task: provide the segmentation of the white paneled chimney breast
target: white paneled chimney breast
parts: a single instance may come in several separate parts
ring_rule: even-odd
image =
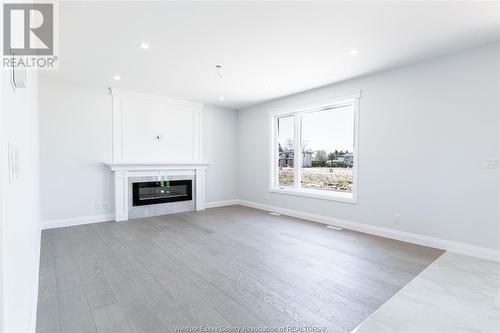
[[[174,99],[166,97],[119,90],[111,88],[113,116],[112,126],[113,136],[112,153],[113,161],[107,164],[114,173],[115,221],[124,221],[130,218],[160,215],[189,210],[205,210],[204,179],[208,163],[202,162],[201,141],[201,120],[203,105],[199,103]],[[189,195],[183,200],[170,200],[171,202],[160,202],[152,200],[138,204],[133,197],[133,189],[148,185],[147,190],[143,187],[142,191],[148,191],[160,197],[167,196],[171,183],[182,181],[190,182]],[[149,186],[155,183],[159,186]]]

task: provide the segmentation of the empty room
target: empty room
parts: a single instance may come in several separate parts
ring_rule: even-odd
[[[2,60],[0,90],[0,333],[128,333],[371,333],[500,332],[500,1],[31,1],[2,1]]]

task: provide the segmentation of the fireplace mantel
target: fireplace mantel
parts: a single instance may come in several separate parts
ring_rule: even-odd
[[[186,170],[207,169],[209,165],[208,163],[196,162],[180,163],[158,162],[118,162],[116,163],[109,163],[107,164],[112,171],[125,171],[130,170],[130,171],[153,170]]]
[[[114,174],[115,212],[115,221],[124,221],[128,220],[128,212],[129,192],[128,185],[130,177],[140,177],[147,176],[158,177],[158,181],[173,176],[183,175],[195,177],[195,206],[197,211],[205,209],[204,181],[205,175],[205,171],[209,165],[208,163],[198,162],[179,163],[163,162],[113,162],[106,164]]]

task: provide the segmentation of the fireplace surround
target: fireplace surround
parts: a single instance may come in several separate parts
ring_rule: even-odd
[[[177,210],[168,208],[169,205],[177,204],[182,205],[177,208],[184,210],[189,208],[197,211],[205,209],[204,181],[205,177],[205,171],[208,167],[207,163],[196,162],[186,163],[158,163],[136,162],[107,163],[114,175],[115,211],[115,221],[125,221],[129,219],[129,212],[131,218],[149,216],[145,210],[137,211],[142,207],[149,207],[150,216],[179,212]],[[147,205],[133,205],[133,184],[136,182],[162,182],[185,181],[190,179],[191,185],[191,200],[179,201],[175,202]],[[150,195],[154,196],[154,190]]]

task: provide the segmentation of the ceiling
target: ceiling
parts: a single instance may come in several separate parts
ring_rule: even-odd
[[[60,7],[59,70],[43,73],[48,77],[156,94],[238,109],[280,97],[374,72],[414,62],[466,48],[491,42],[500,38],[500,2],[144,2],[112,2],[61,2]],[[219,78],[214,67],[222,64],[223,79]],[[139,42],[147,42],[150,47],[147,51],[138,47]],[[114,81],[113,75],[120,75],[121,81]],[[352,50],[358,50],[357,55],[350,54]]]

